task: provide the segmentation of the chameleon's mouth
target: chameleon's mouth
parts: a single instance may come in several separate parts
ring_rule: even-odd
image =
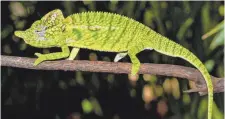
[[[24,34],[23,36],[24,32],[23,34],[24,31],[15,31],[14,33],[17,37],[24,38]]]
[[[23,39],[27,44],[29,44],[28,41],[27,37],[26,36],[26,31],[16,31],[14,32],[15,36],[16,36]]]

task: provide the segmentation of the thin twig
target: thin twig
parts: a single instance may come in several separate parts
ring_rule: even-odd
[[[17,57],[15,56],[7,56],[1,55],[1,66],[15,67],[22,68],[40,70],[54,70],[75,71],[81,71],[96,72],[100,72],[121,73],[126,73],[126,74],[130,73],[131,68],[131,64],[129,63],[123,63],[119,62],[115,63],[116,62],[96,61],[74,60],[73,61],[67,60],[50,61],[46,61],[42,63],[37,66],[33,66],[33,64],[36,58]],[[196,89],[192,89],[185,92],[198,92],[203,95],[207,93],[207,88],[204,79],[199,71],[193,68],[175,65],[165,64],[160,64],[142,63],[140,69],[139,74],[149,74],[167,76],[177,77],[187,79],[191,81],[194,81],[198,88]],[[214,92],[216,93],[220,92],[224,92],[224,79],[222,78],[218,78],[211,76],[213,81],[214,88]]]

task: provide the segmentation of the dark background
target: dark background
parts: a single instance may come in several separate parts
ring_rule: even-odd
[[[15,68],[1,67],[1,113],[2,119],[78,119],[82,118],[87,119],[91,118],[106,119],[163,119],[188,119],[192,118],[205,119],[207,109],[206,96],[200,97],[197,93],[185,94],[181,91],[190,89],[188,80],[181,80],[177,78],[148,75],[140,75],[137,82],[130,80],[126,74],[97,73],[87,72],[51,71],[41,71]],[[36,48],[26,45],[24,41],[15,37],[12,32],[19,29],[22,30],[29,28],[32,23],[40,18],[50,11],[56,9],[60,9],[64,12],[65,17],[72,14],[87,11],[101,11],[117,13],[130,17],[148,26],[178,43],[189,49],[201,59],[208,69],[211,75],[218,77],[224,77],[223,48],[224,50],[224,36],[219,35],[222,31],[218,31],[204,40],[200,39],[203,35],[211,30],[224,19],[224,2],[220,1],[214,2],[148,2],[144,1],[140,2],[104,2],[100,1],[96,2],[82,2],[84,1],[72,2],[68,1],[66,2],[1,2],[1,54],[5,55],[27,57],[35,57],[33,53],[38,52],[42,53],[60,51],[59,48],[44,49]],[[187,62],[182,59],[166,56],[154,51],[144,51],[138,54],[138,57],[142,63],[153,63],[174,64],[193,67]],[[76,59],[83,60],[99,60],[112,61],[117,53],[98,52],[82,49],[79,53]],[[224,115],[224,93],[217,93],[214,100],[217,106],[214,110],[214,119],[222,119]],[[129,57],[125,57],[121,62],[130,62]]]

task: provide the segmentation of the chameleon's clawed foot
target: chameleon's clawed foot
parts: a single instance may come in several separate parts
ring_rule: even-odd
[[[37,56],[38,57],[40,57],[44,54],[38,53],[33,54]]]
[[[33,65],[36,66],[42,62],[45,61],[40,58],[39,58],[36,60],[35,61]]]
[[[33,65],[36,66],[45,60],[45,57],[42,55],[44,54],[38,53],[33,54],[35,55],[39,58],[37,59],[36,59]]]

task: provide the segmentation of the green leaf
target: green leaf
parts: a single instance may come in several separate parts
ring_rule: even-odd
[[[218,9],[219,14],[222,16],[224,16],[224,5],[220,5],[220,7]]]
[[[92,97],[93,98],[90,98],[93,108],[93,112],[94,111],[96,115],[103,116],[103,113],[100,105],[97,99]]]
[[[214,60],[210,60],[212,59],[208,60],[205,62],[205,65],[208,71],[211,72],[215,64]]]
[[[206,118],[207,108],[207,98],[205,98],[201,100],[199,106],[197,115],[198,119],[201,119]]]
[[[151,9],[147,9],[145,13],[144,14],[144,23],[149,26],[152,26],[152,21],[154,17],[152,12]]]
[[[82,108],[84,112],[85,113],[89,113],[93,111],[93,107],[91,102],[87,99],[84,99],[81,104],[82,104]]]
[[[212,41],[210,45],[210,50],[213,50],[219,46],[224,45],[224,29],[222,30],[218,33],[216,35]]]
[[[202,36],[202,38],[203,40],[207,38],[220,31],[224,29],[224,21],[221,22],[217,25],[211,30]]]
[[[207,105],[207,101],[208,102],[207,98],[205,98],[201,100],[199,105],[198,112],[197,117],[198,115],[198,119],[202,119],[206,117],[208,103]],[[212,112],[213,116],[212,114],[213,117],[211,118],[216,119],[222,119],[224,117],[224,113],[223,115],[222,111],[219,110],[214,101],[213,103],[213,108]]]
[[[184,36],[187,30],[192,24],[194,20],[192,19],[194,18],[188,18],[183,24],[180,28],[177,34],[177,38],[180,40],[183,39]]]

